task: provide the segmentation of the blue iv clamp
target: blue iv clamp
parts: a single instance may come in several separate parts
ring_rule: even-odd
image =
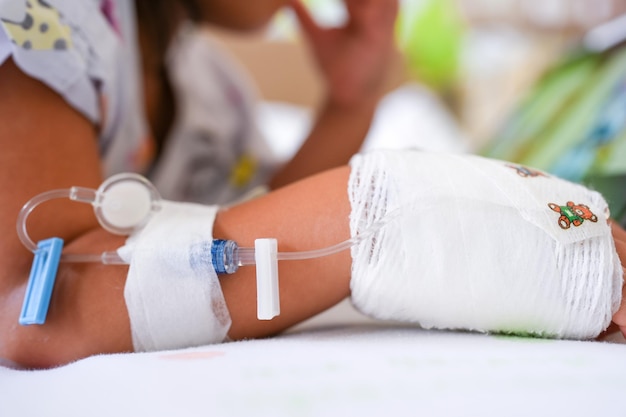
[[[30,273],[24,301],[19,319],[20,325],[43,324],[45,321],[54,285],[64,243],[62,239],[54,237],[38,242],[38,243]]]

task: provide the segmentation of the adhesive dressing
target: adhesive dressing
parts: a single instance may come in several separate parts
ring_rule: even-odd
[[[594,337],[607,327],[621,300],[622,270],[607,221],[609,215],[606,202],[598,193],[529,168],[476,156],[405,151],[377,151],[353,157],[348,190],[351,206],[350,226],[353,237],[394,211],[395,217],[376,233],[352,247],[352,301],[359,310],[376,318],[414,322],[426,328],[463,329],[485,332],[501,332],[563,338],[585,339]]]

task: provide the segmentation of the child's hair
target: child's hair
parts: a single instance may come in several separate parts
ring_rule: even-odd
[[[145,43],[143,46],[148,48],[150,57],[143,56],[149,63],[144,62],[144,65],[152,66],[159,75],[163,97],[158,111],[157,124],[152,127],[155,144],[155,158],[159,155],[174,117],[176,109],[175,100],[165,64],[165,57],[171,41],[181,21],[187,19],[196,22],[201,21],[201,7],[198,0],[135,0],[138,25],[142,38]]]
[[[193,21],[199,21],[201,17],[201,8],[197,0],[135,0],[138,22],[141,29],[151,40],[153,51],[157,53],[161,57],[165,55],[168,46],[171,39],[174,34],[181,19],[187,18]]]

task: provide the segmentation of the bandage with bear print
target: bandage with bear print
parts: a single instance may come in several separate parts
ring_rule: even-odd
[[[593,338],[606,329],[620,302],[623,273],[607,221],[609,215],[607,203],[599,193],[530,168],[506,162],[468,155],[402,151],[376,151],[355,156],[351,162],[351,175],[348,188],[351,205],[350,227],[353,238],[377,223],[386,223],[377,232],[352,248],[352,301],[359,310],[376,318],[415,322],[426,328],[459,329],[578,339]]]

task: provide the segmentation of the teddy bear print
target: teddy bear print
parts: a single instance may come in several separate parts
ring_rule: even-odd
[[[19,21],[5,17],[0,17],[0,24],[4,27],[7,34],[15,44],[24,49],[33,50],[65,50],[71,48],[72,44],[70,27],[62,22],[60,13],[53,7],[43,0],[26,0],[23,18]]]
[[[590,210],[588,206],[581,204],[576,204],[569,200],[566,205],[562,206],[553,203],[549,203],[548,205],[550,209],[560,214],[558,221],[559,226],[563,229],[569,229],[571,224],[577,227],[581,225],[586,220],[593,222],[597,222],[597,216]]]

